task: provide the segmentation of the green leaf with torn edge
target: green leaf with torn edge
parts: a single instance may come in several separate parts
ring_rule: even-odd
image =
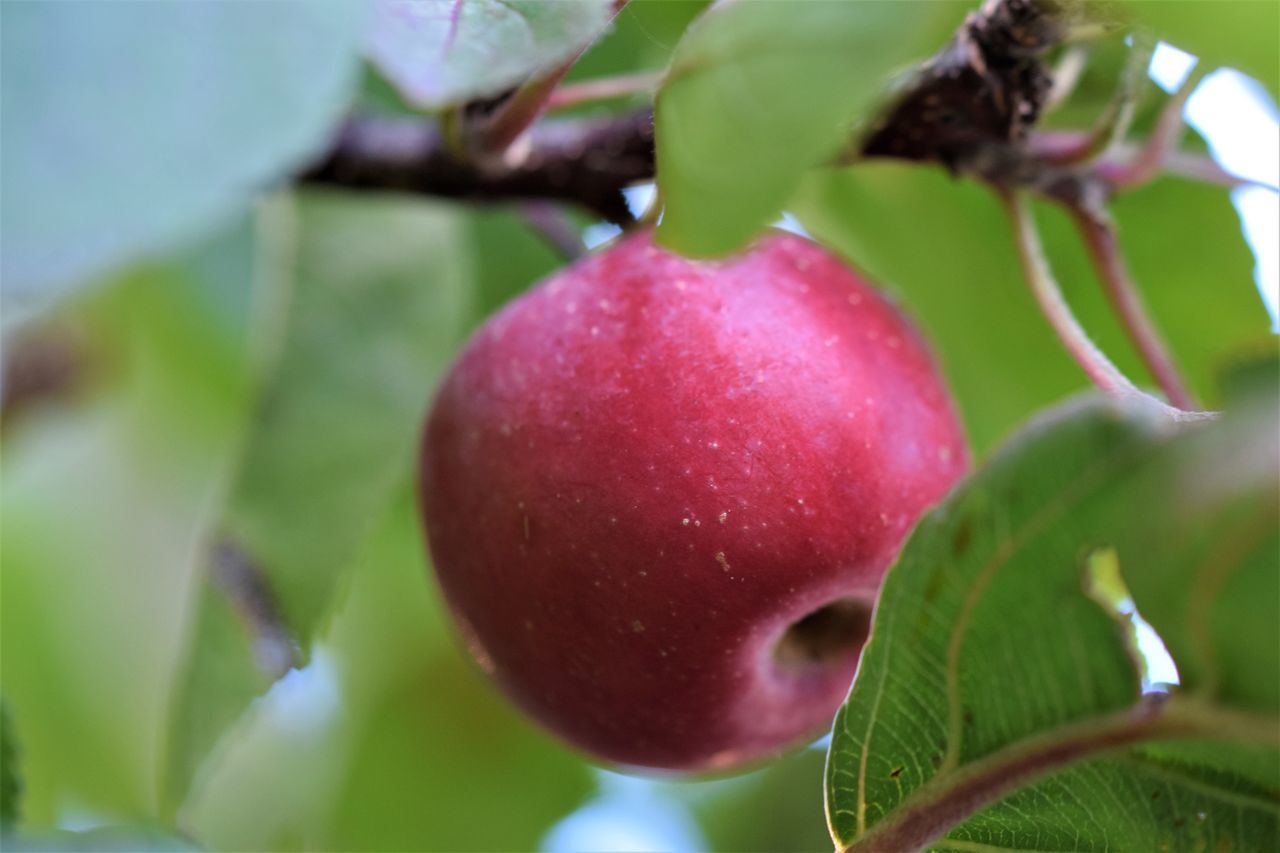
[[[1054,410],[1025,429],[918,526],[886,581],[850,698],[836,717],[828,762],[827,795],[830,828],[840,850],[940,849],[1105,850],[1188,848],[1269,849],[1280,839],[1280,713],[1276,700],[1280,638],[1276,463],[1273,457],[1249,455],[1276,435],[1275,407],[1175,433],[1155,415],[1109,403],[1084,401]],[[1128,618],[1096,573],[1109,565],[1128,584],[1138,611],[1151,618],[1185,675],[1182,687],[1145,694]],[[1231,675],[1247,670],[1256,683],[1246,687]],[[1239,468],[1250,458],[1255,475],[1245,477]]]

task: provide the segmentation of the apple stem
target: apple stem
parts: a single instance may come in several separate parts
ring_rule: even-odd
[[[593,79],[560,85],[549,96],[547,106],[548,111],[565,109],[585,104],[625,97],[638,94],[648,94],[656,89],[663,76],[662,72],[640,72]]]
[[[1102,281],[1107,296],[1144,363],[1171,404],[1183,410],[1195,409],[1195,402],[1179,372],[1172,356],[1145,307],[1140,293],[1131,276],[1118,246],[1114,227],[1108,222],[1079,206],[1068,208],[1087,247],[1093,263]]]
[[[1179,421],[1198,421],[1214,415],[1197,412],[1185,412],[1168,405],[1137,388],[1106,356],[1091,340],[1070,309],[1049,267],[1025,192],[1001,189],[997,191],[1010,218],[1023,271],[1039,306],[1062,343],[1093,383],[1107,394],[1120,399],[1138,399],[1154,406],[1172,419]]]

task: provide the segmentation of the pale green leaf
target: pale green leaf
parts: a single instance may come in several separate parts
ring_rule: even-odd
[[[457,248],[466,238],[458,213],[415,201],[315,193],[274,205],[260,230],[280,281],[263,298],[262,325],[257,354],[262,377],[257,403],[219,520],[214,524],[201,561],[209,576],[201,589],[189,660],[176,696],[165,791],[180,798],[208,750],[254,696],[290,665],[292,645],[303,656],[334,607],[345,571],[405,476],[415,468],[418,435],[435,380],[456,347],[470,314],[470,259]],[[247,576],[254,608],[245,613],[244,589],[227,602],[227,559],[239,578]]]
[[[103,3],[99,2],[4,2],[0,102],[3,119],[3,271],[6,324],[51,302],[56,295],[120,264],[197,237],[241,210],[257,192],[314,158],[345,109],[356,75],[361,6],[352,0],[264,2]]]
[[[607,25],[614,11],[611,0],[379,0],[367,39],[367,54],[410,104],[422,108],[432,109],[497,95],[572,58],[595,39]]]

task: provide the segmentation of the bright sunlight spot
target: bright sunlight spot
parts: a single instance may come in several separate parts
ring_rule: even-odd
[[[1204,137],[1216,162],[1233,174],[1267,185],[1233,190],[1232,200],[1241,218],[1244,235],[1255,257],[1255,283],[1272,320],[1273,331],[1280,332],[1280,191],[1280,113],[1262,86],[1252,79],[1232,69],[1219,69],[1204,77],[1189,100],[1184,114],[1189,125]],[[1178,88],[1197,62],[1193,56],[1162,42],[1153,54],[1149,72],[1152,79],[1168,92]]]
[[[546,853],[580,853],[585,850],[603,853],[626,853],[630,851],[652,851],[656,853],[691,853],[708,848],[693,818],[681,803],[663,794],[657,784],[650,780],[597,770],[600,794],[555,825],[543,840],[540,848]]]

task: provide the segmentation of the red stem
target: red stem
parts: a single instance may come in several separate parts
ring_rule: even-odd
[[[594,79],[561,85],[552,92],[547,102],[547,110],[557,110],[593,102],[649,92],[655,89],[662,77],[662,72],[643,72]]]
[[[1196,405],[1177,369],[1172,356],[1147,311],[1121,255],[1113,227],[1080,208],[1076,207],[1069,210],[1084,240],[1108,298],[1147,368],[1172,405],[1184,410],[1196,409]]]
[[[1183,113],[1187,101],[1199,82],[1201,75],[1191,72],[1162,108],[1155,126],[1135,158],[1128,162],[1124,168],[1112,173],[1111,178],[1112,185],[1118,189],[1130,188],[1143,185],[1154,179],[1163,169],[1166,163],[1178,147],[1184,130]]]
[[[1123,397],[1141,393],[1090,339],[1071,311],[1049,269],[1027,201],[1022,192],[1000,192],[1013,229],[1020,259],[1025,276],[1042,311],[1062,343],[1095,385],[1110,395]]]

